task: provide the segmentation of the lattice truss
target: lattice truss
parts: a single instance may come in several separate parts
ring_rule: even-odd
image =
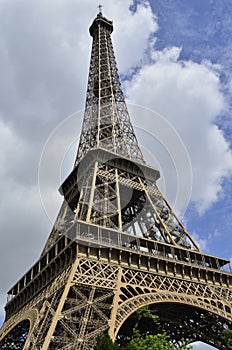
[[[131,335],[131,330],[137,321],[133,312],[143,305],[150,305],[156,315],[160,316],[161,322],[160,326],[154,329],[154,325],[149,324],[149,320],[141,325],[141,330],[144,334],[157,332],[165,329],[168,334],[179,344],[187,341],[191,342],[199,340],[212,345],[220,349],[228,349],[221,339],[223,328],[231,326],[232,317],[231,313],[232,309],[232,288],[226,288],[217,287],[210,283],[210,284],[170,277],[170,276],[155,275],[151,273],[127,269],[122,272],[122,284],[121,286],[115,328],[112,332],[112,337],[118,337],[119,342],[123,343],[123,339]]]
[[[103,163],[99,161],[94,161],[89,170],[81,171],[77,172],[73,185],[68,188],[68,192],[64,194],[65,200],[53,230],[59,235],[68,234],[68,231],[75,221],[83,221],[90,224],[115,230],[115,236],[119,230],[138,237],[144,237],[148,239],[194,250],[199,251],[198,247],[176,215],[167,201],[159,190],[156,184],[150,180],[146,179],[146,175],[141,170],[133,174],[133,168],[136,165],[127,160],[127,169],[123,170],[120,164],[121,160],[110,160]],[[117,165],[108,164],[114,162],[119,163]]]
[[[88,151],[90,149],[96,147],[100,147],[135,160],[144,162],[130,119],[126,105],[120,81],[111,39],[111,33],[113,30],[112,22],[107,21],[100,13],[90,28],[90,33],[93,38],[92,50],[88,83],[85,112],[79,146],[76,161],[76,165]]]
[[[112,339],[117,338],[120,343],[128,336],[136,321],[133,313],[143,305],[152,305],[154,312],[160,316],[161,321],[166,321],[161,326],[175,339],[177,344],[187,341],[201,340],[224,350],[227,350],[221,339],[221,331],[232,322],[232,288],[220,287],[201,281],[197,282],[173,276],[167,276],[131,268],[122,267],[118,264],[111,264],[93,259],[80,258],[75,261],[72,266],[68,268],[48,287],[16,315],[5,324],[5,331],[1,335],[8,334],[0,343],[1,349],[14,350],[18,349],[31,350],[69,350],[92,350],[97,336],[109,328]],[[142,331],[151,333],[157,331],[147,320],[141,327]]]
[[[64,273],[57,277],[53,283],[16,315],[6,322],[0,336],[0,348],[10,350],[22,349],[27,350],[68,350],[89,350],[93,348],[97,336],[105,331],[109,328],[109,324],[114,296],[114,292],[116,288],[118,272],[118,267],[112,266],[106,264],[102,265],[97,262],[83,261],[76,260],[71,267],[67,269]]]

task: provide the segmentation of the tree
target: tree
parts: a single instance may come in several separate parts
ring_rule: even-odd
[[[116,350],[120,349],[118,345],[115,343],[113,343],[113,342],[108,334],[107,332],[107,334],[103,334],[103,335],[98,337],[97,339],[97,343],[95,347],[95,350]]]
[[[149,333],[145,334],[141,334],[139,330],[139,323],[143,321],[143,319],[151,319],[156,325],[159,324],[159,317],[151,312],[147,306],[137,309],[137,321],[133,329],[132,337],[128,339],[127,345],[123,348],[126,350],[189,350],[193,348],[188,345],[182,345],[177,348],[166,333],[165,331],[154,335]],[[114,344],[107,333],[97,338],[97,344],[94,350],[118,350],[123,347],[121,347],[115,343]]]
[[[193,348],[187,345],[183,345],[177,348],[173,343],[170,338],[165,331],[154,335],[148,334],[144,336],[141,335],[139,329],[138,330],[139,322],[144,318],[150,318],[155,324],[159,324],[159,318],[157,315],[153,315],[147,306],[137,309],[137,314],[138,320],[133,330],[133,335],[126,348],[126,350],[177,350],[175,349],[183,350],[189,350]]]
[[[175,348],[173,344],[165,333],[162,334],[150,335],[145,336],[145,338],[141,338],[139,332],[138,335],[130,341],[126,348],[126,350],[175,350]],[[182,349],[184,349],[183,346]]]
[[[225,341],[228,347],[231,348],[232,348],[232,330],[228,329],[227,329],[223,331],[223,335],[222,337]]]

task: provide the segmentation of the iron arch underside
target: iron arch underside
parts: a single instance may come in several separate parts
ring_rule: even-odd
[[[0,349],[2,350],[6,349],[7,350],[22,350],[26,341],[30,328],[30,321],[27,319],[20,322],[12,329],[7,334],[0,342]]]
[[[165,331],[176,344],[191,343],[196,341],[200,341],[213,346],[221,350],[227,350],[227,346],[222,338],[222,334],[224,329],[228,328],[232,329],[232,323],[222,316],[198,307],[186,304],[182,304],[175,302],[163,302],[159,303],[150,304],[149,308],[153,313],[159,317],[160,322],[156,325],[151,318],[143,318],[139,323],[139,330],[142,335],[149,334],[156,334]],[[117,334],[117,341],[122,345],[126,343],[126,339],[132,336],[132,331],[135,325],[138,321],[136,310],[124,321]]]

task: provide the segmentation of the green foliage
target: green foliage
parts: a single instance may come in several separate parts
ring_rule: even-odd
[[[138,330],[134,330],[133,333],[133,337],[130,341],[126,348],[126,350],[178,350],[176,349],[183,350],[188,350],[192,349],[192,347],[187,345],[179,346],[181,347],[176,348],[168,335],[164,332],[162,334],[150,335],[149,334],[142,338],[140,333]]]
[[[175,350],[174,346],[173,345],[169,340],[168,336],[164,333],[162,334],[152,335],[148,335],[144,337],[146,338],[141,338],[139,334],[134,338],[132,339],[126,348],[126,350]]]
[[[140,322],[141,318],[148,318],[152,319],[155,324],[159,324],[159,317],[157,315],[153,315],[151,311],[150,311],[148,306],[144,306],[137,310],[138,321],[139,320]]]
[[[137,309],[137,316],[138,320],[133,330],[133,334],[131,339],[128,339],[128,343],[125,350],[189,350],[193,347],[186,345],[184,345],[178,348],[174,345],[170,338],[165,332],[154,335],[148,334],[142,336],[139,330],[139,322],[142,322],[142,319],[150,318],[157,326],[159,323],[159,317],[152,314],[152,313],[147,306]],[[120,349],[119,345],[113,343],[108,334],[105,334],[97,338],[97,344],[94,350],[118,350]]]
[[[228,347],[231,348],[232,348],[232,330],[228,329],[227,329],[223,331],[223,335],[222,337],[225,341]]]
[[[99,337],[98,336],[97,343],[95,349],[96,350],[116,350],[120,349],[118,345],[112,342],[111,338],[109,337],[108,333],[103,335]]]
[[[142,337],[138,329],[138,325],[142,318],[149,318],[153,320],[154,324],[159,324],[159,318],[157,315],[153,315],[151,311],[147,305],[137,310],[138,321],[135,326],[133,330],[133,336],[126,348],[126,350],[178,350],[170,339],[170,338],[165,332],[154,335],[148,334]],[[187,345],[184,345],[178,348],[180,350],[189,350],[193,348]]]

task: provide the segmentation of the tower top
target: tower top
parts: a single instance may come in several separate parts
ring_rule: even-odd
[[[100,26],[102,26],[108,29],[111,34],[113,31],[113,22],[109,20],[104,17],[103,18],[102,11],[102,5],[99,5],[98,8],[99,8],[99,12],[93,22],[89,29],[90,35],[93,37],[96,32],[96,29]]]
[[[99,14],[102,14],[102,8],[103,6],[99,4],[98,9],[99,7]]]
[[[97,148],[101,148],[118,155],[129,158],[144,164],[145,162],[133,129],[127,109],[118,71],[111,38],[111,34],[113,31],[113,22],[109,20],[102,15],[102,6],[99,4],[99,12],[93,21],[88,31],[92,37],[92,49],[89,76],[87,89],[85,111],[81,135],[75,165],[75,167],[90,149]]]

